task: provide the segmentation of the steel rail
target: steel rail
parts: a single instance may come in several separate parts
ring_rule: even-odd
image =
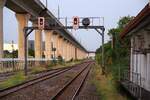
[[[73,79],[66,83],[66,85],[61,88],[56,94],[57,95],[55,95],[50,99],[53,100],[57,100],[57,97],[64,92],[64,90],[76,80],[86,69],[90,67],[89,65],[91,65],[91,63],[88,63],[85,68],[76,75]],[[74,95],[72,100],[73,100],[76,95],[78,93],[74,93],[76,94]],[[81,87],[77,89],[78,91],[79,93],[79,91]],[[86,76],[84,79],[85,81]],[[83,80],[82,83],[84,83]],[[80,86],[82,86],[81,83]],[[89,70],[90,70],[90,69],[89,68]],[[89,71],[88,72],[89,74]],[[86,75],[87,77],[87,74]]]
[[[91,67],[90,68],[86,74],[84,78],[79,86],[79,87],[75,93],[72,98],[72,100],[75,100],[76,97],[79,93],[82,87],[85,82],[88,75],[90,71]]]

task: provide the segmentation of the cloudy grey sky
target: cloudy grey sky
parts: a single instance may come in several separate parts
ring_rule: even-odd
[[[100,17],[104,17],[105,19],[105,20],[104,24],[106,28],[105,37],[105,41],[106,43],[109,39],[109,36],[107,36],[107,30],[109,29],[117,26],[117,22],[121,17],[129,15],[134,16],[136,16],[144,7],[148,2],[150,0],[48,0],[48,7],[51,12],[56,16],[57,16],[58,6],[59,4],[60,10],[60,16],[63,17],[68,17],[72,18],[72,16],[79,16],[83,17],[87,16]],[[83,44],[83,46],[89,50],[93,51],[97,49],[101,44],[101,38],[97,32],[93,30],[79,30],[75,31],[72,31],[74,36]],[[6,8],[4,8],[4,41],[7,42],[11,42],[13,39],[17,44],[18,39],[17,38],[18,34],[17,29],[17,23],[14,12],[13,12]],[[30,39],[34,39],[34,35],[33,33],[30,37]],[[45,3],[45,0],[40,0],[44,3]]]

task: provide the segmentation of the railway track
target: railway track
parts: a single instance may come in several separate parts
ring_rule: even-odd
[[[46,93],[49,97],[45,99],[39,99],[39,96],[41,97],[46,94],[44,92],[35,90],[37,93],[34,93],[38,96],[36,96],[36,100],[47,100],[51,99],[56,100],[54,99],[60,98],[61,95],[63,95],[63,91],[67,89],[67,87],[72,85],[73,84],[78,84],[76,88],[75,86],[75,91],[71,93],[72,92],[68,92],[74,95],[71,97],[75,98],[83,84],[87,76],[90,69],[90,66],[92,63],[88,61],[78,65],[79,66],[75,66],[67,68],[60,69],[55,71],[44,74],[43,75],[39,77],[28,81],[18,85],[2,90],[0,90],[0,99],[5,100],[16,100],[16,98],[20,98],[22,100],[32,100],[33,98],[35,99],[34,95],[32,93],[34,90],[35,88],[32,87],[40,88],[44,84],[47,88],[51,88],[59,86],[58,88],[53,90],[51,89],[50,90],[48,95],[48,90]],[[68,80],[70,80],[65,82],[67,79],[66,77],[63,77],[63,75],[65,76],[65,73],[67,73],[66,76],[68,73],[72,73],[72,72],[76,73],[75,77],[73,79],[72,77],[68,79]],[[30,99],[24,98],[24,96],[22,97],[17,97],[16,94],[20,96],[24,95],[29,96],[30,96]],[[58,81],[62,81],[59,79],[64,79],[64,82],[62,82],[66,84],[65,85]],[[61,94],[59,97],[56,95]],[[43,94],[42,94],[37,92],[42,92]],[[48,81],[51,80],[50,82],[46,82],[47,81]],[[51,86],[50,87],[46,86],[49,85]],[[49,84],[54,84],[52,85]],[[24,92],[27,91],[29,92]],[[46,83],[44,83],[45,81]],[[38,90],[40,90],[39,88]],[[29,91],[30,89],[30,93]],[[61,100],[63,100],[62,98]],[[68,100],[67,98],[66,100]],[[25,94],[26,93],[28,94]],[[39,95],[38,94],[41,94]]]
[[[58,91],[55,96],[52,97],[51,100],[75,100],[76,97],[80,91],[80,90],[82,87],[86,79],[91,68],[91,63],[89,64],[81,71],[71,80]]]

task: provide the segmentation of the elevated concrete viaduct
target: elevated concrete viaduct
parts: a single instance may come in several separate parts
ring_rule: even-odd
[[[58,24],[59,26],[63,26],[62,25],[52,13],[38,0],[0,0],[0,58],[3,58],[3,16],[3,9],[5,6],[10,9],[14,12],[16,13],[16,17],[18,22],[18,49],[19,47],[18,54],[18,58],[20,59],[24,59],[24,39],[23,28],[27,26],[28,25],[28,21],[30,21],[34,24],[32,25],[35,26],[37,25],[37,18],[41,16],[46,18],[46,24],[52,23],[54,22]],[[42,47],[42,31],[40,30],[36,30],[35,33],[35,59],[41,59],[42,57],[42,53],[44,52],[46,59],[50,59],[54,56],[54,52],[52,51],[52,47],[55,47],[56,49],[56,57],[61,56],[66,60],[69,60],[73,58],[76,59],[82,59],[87,57],[87,52],[85,48],[73,37],[69,31],[65,29],[60,29],[62,30],[46,30],[44,31],[45,35],[45,49],[43,52]]]

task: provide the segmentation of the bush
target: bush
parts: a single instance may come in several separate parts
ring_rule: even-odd
[[[21,83],[26,80],[27,77],[25,76],[23,72],[19,72],[17,73],[13,76],[4,81],[0,83],[0,89],[4,89],[9,87],[14,86]]]

